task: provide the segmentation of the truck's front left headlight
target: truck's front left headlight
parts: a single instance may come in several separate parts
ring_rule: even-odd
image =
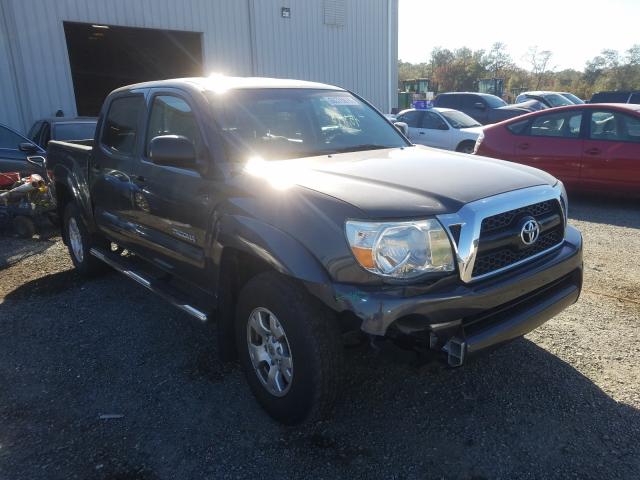
[[[454,270],[454,262],[452,248],[448,236],[438,221],[434,219],[400,222],[374,222],[346,221],[346,236],[353,254],[360,265],[367,270],[384,277],[400,279],[406,279],[418,277],[423,274],[433,272],[450,272]]]

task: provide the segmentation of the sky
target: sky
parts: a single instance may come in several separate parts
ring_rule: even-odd
[[[481,49],[489,50],[492,44],[499,41],[505,43],[514,61],[522,67],[528,67],[523,58],[530,46],[538,46],[540,50],[549,50],[553,52],[551,63],[554,70],[569,68],[582,70],[587,62],[606,48],[618,50],[622,53],[635,43],[640,45],[640,0],[538,0],[534,1],[464,0],[399,0],[399,59],[415,63],[426,62],[432,49],[437,46],[452,49],[466,46],[474,50]]]

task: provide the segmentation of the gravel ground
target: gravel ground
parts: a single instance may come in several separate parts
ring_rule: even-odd
[[[73,479],[315,478],[454,479],[524,478],[637,479],[640,471],[640,360],[638,325],[640,318],[640,210],[631,202],[581,198],[572,203],[572,223],[582,230],[585,240],[585,287],[580,301],[533,333],[459,369],[449,369],[436,362],[417,361],[411,354],[388,347],[377,353],[361,347],[347,352],[349,371],[340,408],[334,419],[311,430],[283,427],[270,420],[255,403],[237,367],[222,367],[216,360],[215,331],[163,303],[142,288],[114,273],[87,282],[79,280],[59,239],[45,237],[38,241],[0,240],[0,480]]]

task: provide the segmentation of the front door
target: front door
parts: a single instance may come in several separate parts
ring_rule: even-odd
[[[640,117],[630,115],[612,110],[603,109],[591,111],[588,136],[584,143],[583,155],[582,181],[586,189],[601,190],[609,190],[613,192],[628,193],[638,193],[640,189]]]
[[[31,143],[31,142],[9,128],[0,125],[0,172],[18,172],[22,174],[37,173],[38,169],[26,161],[27,153],[20,150],[20,143]],[[35,155],[41,155],[45,152],[38,148]]]
[[[514,151],[516,161],[545,171],[558,178],[569,186],[577,186],[580,179],[581,155],[583,141],[581,137],[582,110],[571,110],[562,112],[539,115],[532,120],[525,135],[517,136]]]
[[[153,90],[147,102],[150,110],[139,179],[141,191],[136,201],[142,234],[148,239],[151,260],[166,270],[188,280],[196,282],[204,277],[206,262],[205,256],[206,234],[208,230],[208,223],[212,218],[214,190],[213,183],[206,175],[211,163],[209,150],[204,141],[205,137],[199,126],[203,124],[189,97],[180,90]],[[193,143],[197,157],[197,169],[188,169],[154,164],[148,154],[149,144],[154,137],[165,135],[177,135],[185,137]]]

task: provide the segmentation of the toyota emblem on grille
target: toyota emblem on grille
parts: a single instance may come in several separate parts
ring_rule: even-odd
[[[528,246],[534,244],[537,240],[539,236],[540,232],[540,228],[538,224],[534,218],[529,218],[523,223],[520,234],[523,243]]]

